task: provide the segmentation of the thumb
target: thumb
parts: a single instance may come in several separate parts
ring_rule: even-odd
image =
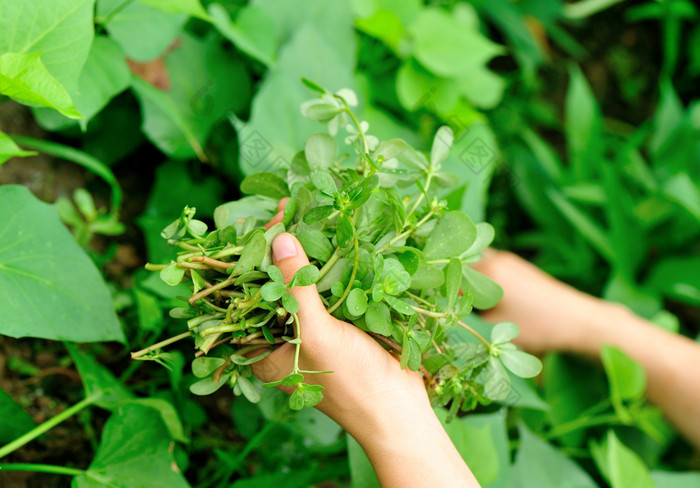
[[[299,242],[295,237],[288,233],[283,233],[276,237],[272,244],[272,248],[273,262],[282,272],[285,282],[288,283],[299,269],[310,264],[308,258]],[[316,284],[303,287],[297,286],[291,290],[292,295],[299,301],[300,308],[298,315],[301,322],[310,320],[315,322],[320,317],[327,312],[320,298],[316,289]]]

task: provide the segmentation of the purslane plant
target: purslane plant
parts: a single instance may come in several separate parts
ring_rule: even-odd
[[[451,415],[475,408],[477,404],[505,400],[511,385],[505,368],[522,377],[536,376],[541,366],[536,358],[516,349],[509,341],[519,334],[517,324],[507,323],[495,325],[489,342],[461,319],[472,311],[472,306],[491,307],[500,297],[493,283],[469,268],[493,238],[493,228],[487,223],[474,224],[464,212],[449,209],[439,196],[456,178],[440,169],[454,138],[448,127],[438,129],[429,157],[399,139],[381,141],[368,133],[368,122],[360,122],[350,108],[358,103],[355,94],[347,88],[333,94],[307,80],[303,82],[321,95],[301,105],[304,117],[328,124],[328,132],[310,135],[303,150],[295,155],[284,175],[266,172],[250,175],[241,184],[242,192],[251,195],[219,207],[215,213],[216,230],[209,232],[206,224],[194,218],[196,209],[185,207],[180,217],[163,230],[162,236],[181,251],[170,264],[146,265],[173,287],[187,280],[192,291],[186,306],[171,310],[170,316],[187,320],[188,331],[132,354],[133,358],[164,360],[163,346],[191,336],[198,351],[191,368],[198,381],[190,386],[193,393],[206,396],[228,383],[236,394],[255,402],[261,397],[253,382],[250,364],[264,359],[275,347],[287,342],[297,345],[294,367],[282,380],[262,386],[296,386],[288,402],[293,410],[315,405],[322,400],[322,387],[304,382],[306,375],[333,373],[301,370],[298,363],[300,343],[299,305],[290,291],[291,287],[315,285],[329,313],[360,328],[401,359],[399,365],[421,372],[434,405],[451,404]],[[312,264],[301,268],[287,284],[278,268],[272,264],[271,243],[281,232],[290,232],[299,239]],[[454,343],[449,330],[455,327],[465,328],[478,340]],[[288,197],[281,222],[265,229],[279,200]],[[350,134],[344,139],[351,153],[339,153],[333,136],[341,126]],[[259,349],[265,350],[252,358],[246,355]]]

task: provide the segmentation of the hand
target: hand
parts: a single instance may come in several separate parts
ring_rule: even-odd
[[[317,408],[336,421],[360,443],[373,465],[383,487],[415,486],[479,486],[447,436],[432,410],[422,377],[418,372],[400,368],[399,361],[367,334],[353,325],[335,318],[327,312],[314,285],[294,288],[290,291],[299,302],[300,370],[333,371],[325,374],[305,374],[305,382],[324,386],[324,398]],[[272,243],[273,260],[287,283],[299,268],[310,263],[299,241],[290,234],[285,233],[278,236]],[[291,372],[294,364],[295,345],[284,344],[263,360],[253,364],[253,373],[261,380],[267,382],[279,380]],[[284,201],[279,206],[280,212],[268,225],[281,221]],[[279,387],[289,394],[293,387]]]
[[[589,330],[591,311],[598,311],[601,307],[600,301],[565,284],[548,275],[527,261],[512,253],[488,249],[482,260],[472,267],[500,284],[504,292],[504,297],[495,307],[481,314],[483,319],[493,322],[512,321],[520,325],[520,334],[513,342],[534,354],[542,354],[550,350],[561,350],[575,353]]]

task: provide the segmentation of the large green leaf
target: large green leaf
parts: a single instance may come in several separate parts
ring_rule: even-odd
[[[594,445],[592,449],[593,456],[601,472],[608,480],[612,488],[658,488],[651,477],[647,467],[637,454],[622,443],[611,429],[601,445]]]
[[[252,3],[266,11],[276,24],[279,38],[288,41],[280,51],[274,70],[269,71],[253,101],[249,123],[237,125],[236,129],[240,143],[240,165],[245,174],[261,171],[273,171],[280,167],[286,167],[311,133],[320,131],[320,124],[299,117],[299,108],[302,102],[312,97],[311,91],[300,82],[301,78],[310,79],[331,90],[355,87],[352,68],[356,61],[356,35],[353,29],[353,18],[350,4],[345,2],[330,3],[318,0],[306,0],[293,3],[282,0],[266,0]]]
[[[643,396],[646,386],[646,375],[642,366],[626,354],[621,350],[609,345],[604,345],[601,350],[601,357],[605,371],[608,377],[610,388],[610,396],[615,409],[618,415],[627,420],[631,420],[626,408],[623,402],[626,400],[630,401],[639,400]]]
[[[139,0],[140,2],[167,12],[176,13],[184,13],[194,17],[200,18],[207,21],[209,18],[206,12],[202,6],[199,0]]]
[[[74,479],[74,487],[79,488],[189,488],[189,485],[177,468],[170,449],[171,439],[159,416],[153,409],[134,404],[128,404],[116,409],[105,425],[97,454],[86,472]]]
[[[3,311],[0,321],[0,333],[15,337],[38,337],[50,339],[85,342],[114,340],[124,342],[124,336],[117,319],[109,292],[98,270],[61,223],[54,208],[38,200],[24,187],[11,185],[0,187],[0,209],[5,217],[0,224],[0,258],[0,307]]]
[[[12,397],[0,388],[0,445],[3,445],[24,434],[36,426],[31,417],[26,413],[22,407],[13,401]]]
[[[209,7],[209,11],[213,23],[225,37],[229,39],[237,48],[269,66],[273,64],[278,43],[274,30],[274,24],[272,20],[264,10],[255,6],[248,6],[240,10],[234,23],[225,8],[218,4],[214,4]]]
[[[130,84],[131,76],[122,50],[116,42],[105,36],[96,36],[93,42],[88,59],[80,76],[77,93],[72,95],[75,106],[83,117],[79,122],[83,130],[87,125],[88,121],[105,107],[113,97],[125,90]],[[43,127],[52,130],[58,130],[75,123],[45,108],[38,108],[33,111]]]
[[[697,488],[700,484],[700,472],[677,472],[657,471],[653,471],[650,473],[652,479],[658,488]]]
[[[37,154],[32,151],[25,151],[19,148],[9,136],[1,131],[0,132],[0,166],[4,163],[9,159],[13,157],[25,157]]]
[[[42,62],[39,54],[5,53],[0,56],[0,93],[19,101],[31,104],[36,104],[52,108],[69,118],[80,118],[81,114],[77,111],[69,94],[63,86],[51,75]]]
[[[598,105],[586,80],[579,68],[573,66],[570,70],[570,83],[566,101],[566,116],[565,125],[569,154],[579,177],[590,174],[592,169],[599,165],[598,142],[600,138],[601,120]]]
[[[597,488],[596,484],[585,471],[550,444],[542,440],[522,425],[519,429],[520,437],[520,445],[513,468],[510,488]]]
[[[373,468],[365,452],[356,440],[348,434],[346,434],[348,455],[348,459],[350,468],[350,473],[353,487],[361,488],[381,488]]]
[[[94,34],[93,19],[94,0],[15,0],[0,2],[0,47],[0,53],[39,54],[46,69],[71,93],[75,90],[81,72],[87,58]]]
[[[413,37],[413,43],[414,55],[420,62],[434,73],[441,76],[456,77],[469,74],[476,70],[485,69],[485,64],[495,56],[504,52],[503,47],[495,44],[479,32],[478,22],[465,22],[464,16],[454,16],[442,9],[436,8],[427,8],[420,13],[408,28]]]
[[[503,416],[499,413],[484,415],[472,416],[456,419],[449,423],[446,422],[447,410],[441,408],[436,409],[436,413],[451,440],[479,482],[483,486],[489,486],[499,478],[504,477],[509,469],[509,456]]]
[[[250,95],[250,78],[241,61],[234,58],[214,39],[202,40],[190,35],[183,35],[177,48],[166,56],[165,62],[171,87],[168,91],[162,91],[138,79],[134,79],[134,88],[141,103],[144,117],[143,124],[144,131],[157,147],[170,156],[179,159],[187,159],[196,155],[201,159],[205,159],[202,148],[205,144],[212,127],[228,113],[241,111],[247,106]]]
[[[161,55],[175,40],[180,33],[188,17],[187,14],[166,12],[139,1],[132,1],[125,6],[123,0],[98,0],[97,5],[97,21],[104,24],[107,31],[112,39],[119,44],[129,58],[139,62],[151,61]],[[137,31],[139,35],[134,35]]]

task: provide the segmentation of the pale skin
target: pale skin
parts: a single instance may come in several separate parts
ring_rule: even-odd
[[[504,298],[497,306],[481,315],[487,320],[495,322],[512,321],[520,325],[521,333],[513,342],[532,353],[539,354],[552,350],[596,357],[604,344],[610,344],[624,351],[643,366],[647,375],[647,396],[650,402],[661,408],[667,418],[690,443],[700,450],[700,345],[689,339],[666,331],[639,317],[623,306],[592,297],[556,280],[525,260],[509,252],[489,250],[475,268],[500,284],[504,291]]]
[[[479,487],[478,483],[447,435],[431,407],[421,374],[399,367],[399,361],[363,331],[328,314],[316,290],[316,286],[296,287],[291,291],[300,304],[299,316],[301,340],[300,369],[333,372],[326,374],[306,374],[305,382],[324,386],[324,400],[316,407],[334,420],[356,439],[363,448],[374,468],[382,487],[389,488],[450,486],[449,487]],[[286,232],[275,239],[272,246],[274,261],[288,282],[298,269],[310,263],[298,240]],[[253,373],[263,381],[276,381],[292,371],[294,360],[294,346],[286,343],[265,359],[253,365]],[[281,220],[279,213],[270,224]]]

